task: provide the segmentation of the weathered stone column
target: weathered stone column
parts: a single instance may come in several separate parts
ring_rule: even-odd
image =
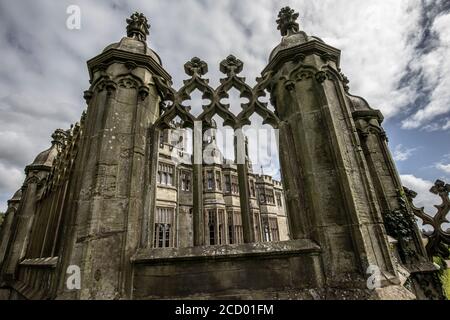
[[[409,273],[415,289],[415,293],[419,299],[431,299],[442,296],[442,291],[439,283],[436,287],[437,269],[433,262],[428,258],[416,220],[407,200],[402,184],[393,159],[387,144],[386,134],[381,125],[383,117],[379,111],[371,108],[363,98],[352,95],[347,92],[347,97],[350,103],[353,117],[357,128],[364,153],[374,185],[378,203],[381,209],[387,233],[397,241],[396,249],[401,263]],[[430,287],[434,286],[433,290],[422,289],[423,283],[428,283]],[[403,276],[408,277],[407,272]]]
[[[278,23],[283,37],[281,44],[271,53],[269,65],[264,69],[263,74],[270,72],[272,77],[271,98],[280,119],[281,166],[287,190],[286,195],[289,208],[290,231],[294,239],[307,238],[315,240],[322,248],[322,258],[327,286],[335,288],[365,289],[368,276],[364,274],[371,264],[380,270],[381,278],[381,286],[399,283],[389,248],[381,214],[373,184],[345,95],[342,76],[339,71],[339,63],[340,51],[326,44],[320,39],[306,35],[295,21],[298,16],[289,8],[284,8],[280,11]]]
[[[202,149],[203,134],[204,132],[200,122],[196,122],[194,126],[193,135],[194,140],[193,145],[193,240],[194,246],[200,246],[205,244],[205,234],[204,230],[205,226],[203,204],[203,158]]]
[[[132,266],[129,260],[138,248],[153,240],[140,232],[149,233],[153,226],[147,215],[154,214],[149,197],[156,187],[154,179],[149,179],[149,168],[155,168],[153,147],[149,146],[156,137],[152,124],[159,118],[161,97],[155,83],[154,77],[160,77],[164,81],[170,82],[170,75],[162,68],[160,58],[146,44],[146,37],[149,27],[147,20],[142,14],[135,13],[127,21],[127,36],[117,43],[110,45],[99,55],[88,61],[91,86],[86,93],[88,105],[83,142],[75,169],[80,177],[76,202],[74,241],[74,247],[63,266],[75,265],[81,268],[81,291],[71,291],[61,287],[60,298],[99,299],[132,298]],[[147,224],[147,229],[140,228],[143,223]]]
[[[36,213],[36,203],[38,196],[39,185],[49,172],[54,156],[56,156],[56,151],[53,147],[39,154],[31,165],[27,166],[25,170],[26,174],[26,178],[22,190],[22,196],[13,220],[11,224],[14,231],[10,236],[10,242],[11,246],[6,250],[3,268],[3,274],[5,279],[11,280],[15,279],[15,273],[20,262],[25,256],[29,241],[31,230]]]
[[[4,263],[8,247],[9,246],[13,229],[12,229],[14,218],[18,209],[22,195],[22,191],[20,188],[9,201],[8,199],[8,206],[3,223],[0,229],[0,274]]]
[[[238,178],[239,188],[240,204],[242,221],[243,231],[243,237],[244,243],[250,243],[255,242],[254,219],[253,215],[250,209],[250,196],[249,192],[248,171],[248,164],[245,151],[246,151],[245,139],[244,134],[241,128],[236,130],[235,131],[235,149]]]
[[[409,271],[413,272],[419,270],[424,271],[425,269],[434,270],[433,264],[429,262],[427,256],[419,231],[412,212],[408,212],[408,208],[405,204],[406,200],[404,193],[402,184],[387,144],[386,134],[381,125],[383,117],[379,111],[371,108],[364,99],[348,94],[347,96],[351,102],[352,112],[370,172],[375,188],[379,205],[381,209],[388,234],[395,238],[399,241],[401,258],[403,263],[408,266]],[[398,220],[403,220],[408,227],[407,230],[399,230]]]
[[[144,196],[143,212],[141,226],[141,248],[150,248],[154,246],[154,239],[155,235],[154,224],[155,218],[154,213],[156,209],[156,191],[158,164],[158,157],[160,130],[154,125],[152,125],[148,133],[147,156],[149,162],[144,171],[144,178],[148,183],[144,184]]]

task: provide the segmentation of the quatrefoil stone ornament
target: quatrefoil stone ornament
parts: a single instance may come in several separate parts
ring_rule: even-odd
[[[208,71],[208,67],[206,62],[197,57],[193,57],[190,61],[186,62],[184,66],[185,73],[190,76],[194,76],[195,75],[200,76],[205,75]]]
[[[449,191],[450,193],[450,184],[446,184],[446,183],[440,180],[436,180],[436,181],[434,185],[430,190],[433,194],[447,194]]]
[[[239,74],[243,69],[243,62],[232,55],[230,55],[220,63],[220,71],[230,77],[234,75]]]

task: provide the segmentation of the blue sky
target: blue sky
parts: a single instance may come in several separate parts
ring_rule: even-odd
[[[427,191],[437,177],[450,183],[450,58],[450,2],[442,0],[375,0],[371,1],[351,0],[316,1],[222,0],[217,1],[193,0],[92,1],[60,0],[11,1],[0,0],[0,55],[2,62],[0,69],[0,212],[5,210],[7,200],[23,182],[23,168],[32,161],[36,154],[49,146],[51,133],[57,128],[66,128],[78,120],[85,105],[81,94],[89,87],[86,61],[99,53],[109,44],[117,41],[125,35],[125,19],[134,11],[142,11],[149,19],[152,26],[148,43],[162,58],[164,66],[174,78],[174,86],[178,88],[185,77],[182,65],[193,56],[198,56],[208,63],[210,83],[217,84],[220,77],[218,65],[228,54],[233,54],[244,62],[243,74],[251,84],[267,63],[269,52],[281,41],[275,22],[278,11],[282,6],[289,5],[300,13],[300,27],[307,32],[342,50],[341,64],[342,70],[350,80],[350,91],[367,99],[373,108],[380,109],[386,117],[384,125],[403,183],[419,192],[416,204],[430,208],[439,201]],[[69,5],[78,5],[81,10],[81,30],[66,29],[66,10]]]

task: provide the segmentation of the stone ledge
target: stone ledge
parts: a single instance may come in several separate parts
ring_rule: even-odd
[[[56,265],[58,261],[58,257],[48,257],[46,258],[40,258],[26,259],[21,262],[20,263],[21,266],[30,266],[43,267],[47,267],[54,268]]]
[[[321,252],[321,248],[312,240],[303,239],[299,240],[295,240],[275,242],[269,242],[253,243],[230,245],[202,246],[183,248],[151,249],[142,249],[138,251],[134,257],[130,261],[135,264],[146,263],[152,263],[152,264],[177,260],[215,260],[222,259],[226,260],[238,258],[243,258],[259,256],[278,256],[289,255],[295,253],[313,253],[317,254]]]

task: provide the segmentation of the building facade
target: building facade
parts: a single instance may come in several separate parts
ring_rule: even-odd
[[[174,124],[173,128],[164,130],[160,134],[158,161],[156,201],[156,215],[154,225],[154,247],[188,247],[193,246],[193,219],[192,155],[187,152],[188,132],[178,124]],[[206,132],[203,141],[203,153],[204,157],[208,156],[208,163],[203,163],[203,171],[204,243],[208,245],[239,244],[244,242],[242,225],[238,176],[237,167],[233,159],[226,159],[217,145],[216,136],[216,126]],[[283,187],[281,181],[274,180],[271,176],[253,173],[252,166],[247,151],[246,158],[248,171],[249,197],[249,202],[253,219],[253,227],[256,241],[281,241],[289,239]]]

